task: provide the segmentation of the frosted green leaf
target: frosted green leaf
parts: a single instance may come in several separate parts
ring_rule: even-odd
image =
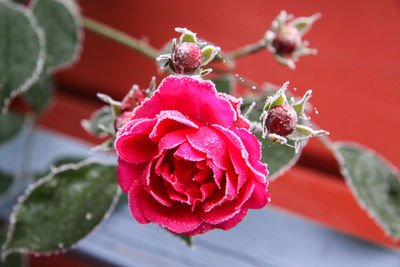
[[[341,172],[355,197],[359,203],[380,226],[392,237],[397,240],[400,238],[400,178],[397,169],[379,155],[372,151],[355,144],[338,142],[334,144],[335,155],[339,163]]]
[[[19,133],[24,123],[24,119],[23,116],[13,112],[9,112],[5,114],[0,114],[0,146],[11,139]]]
[[[275,179],[291,168],[296,163],[300,156],[302,148],[306,145],[306,141],[301,141],[299,150],[297,154],[294,147],[295,145],[294,141],[288,141],[288,145],[283,145],[274,143],[267,138],[262,138],[261,133],[254,133],[262,145],[262,157],[261,161],[267,164],[267,168],[269,172],[268,179],[271,181]]]
[[[94,112],[89,120],[82,120],[81,124],[84,129],[90,133],[100,137],[104,137],[108,135],[113,135],[115,131],[114,126],[114,116],[112,112],[112,110],[110,106],[104,106],[104,107]]]
[[[70,0],[38,0],[33,3],[32,8],[34,14],[39,24],[42,28],[45,34],[46,44],[46,69],[50,71],[67,66],[74,62],[77,59],[82,41],[81,23],[79,13],[74,1]]]
[[[26,266],[26,256],[19,253],[14,254],[10,255],[3,261],[0,258],[0,267],[22,267]],[[0,246],[6,239],[6,235],[1,229],[0,236]]]
[[[25,101],[38,113],[43,112],[50,104],[53,93],[53,81],[51,77],[46,75],[42,74],[39,80],[26,91],[22,96]]]
[[[200,65],[204,66],[211,62],[216,56],[220,50],[220,49],[221,48],[210,45],[205,45],[207,46],[203,47],[201,51],[202,55],[202,64]]]
[[[43,68],[45,57],[45,41],[41,30],[38,26],[36,21],[31,11],[18,4],[8,1],[0,0],[0,93],[0,106],[3,112],[8,108],[9,103],[12,98],[26,91],[38,78]]]
[[[26,193],[17,203],[11,216],[7,240],[3,246],[3,257],[14,252],[33,252],[39,254],[46,254],[60,252],[70,248],[96,228],[110,214],[117,202],[120,194],[120,190],[116,181],[117,171],[115,166],[107,165],[91,160],[86,160],[79,163],[62,165],[58,168],[52,170],[50,174],[40,179],[28,189]]]

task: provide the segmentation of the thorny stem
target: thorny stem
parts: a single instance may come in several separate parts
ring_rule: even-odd
[[[227,54],[226,57],[231,60],[234,60],[241,57],[245,56],[249,54],[255,53],[267,47],[267,42],[263,39],[256,43],[247,45],[232,52]]]
[[[109,26],[89,18],[83,16],[82,20],[84,28],[100,35],[109,39],[113,40],[134,50],[141,53],[154,61],[159,55],[159,51],[153,47],[148,44],[137,39]]]

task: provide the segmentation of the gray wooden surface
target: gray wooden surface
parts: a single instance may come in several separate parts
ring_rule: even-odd
[[[138,225],[131,216],[127,207],[122,205],[107,221],[87,238],[78,244],[75,250],[86,254],[103,261],[119,266],[364,266],[400,266],[400,251],[375,245],[321,226],[292,214],[273,208],[250,211],[247,217],[235,228],[227,232],[216,230],[195,238],[195,249],[191,250],[171,235],[155,225]],[[41,129],[34,131],[34,151],[33,158],[30,168],[35,171],[42,170],[55,158],[63,156],[88,156],[89,145],[75,139]],[[20,169],[22,148],[26,135],[25,131],[15,141],[0,148],[0,168],[11,172]],[[9,211],[8,204],[1,206],[0,213],[5,216]],[[115,157],[110,155],[91,154],[105,158],[111,161],[115,161]],[[21,190],[15,186],[15,191]]]

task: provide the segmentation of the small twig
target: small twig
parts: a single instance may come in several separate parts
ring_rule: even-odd
[[[99,22],[89,18],[83,17],[82,20],[84,28],[109,39],[113,40],[134,50],[141,53],[154,61],[159,55],[159,51],[153,47],[148,44],[137,39],[125,33]]]
[[[227,53],[226,57],[231,60],[234,60],[241,57],[251,54],[255,53],[262,50],[267,47],[267,42],[263,39],[258,42],[253,44],[251,44],[247,45],[232,52],[228,53]]]

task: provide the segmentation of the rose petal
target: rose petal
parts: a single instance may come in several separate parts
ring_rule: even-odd
[[[237,214],[230,219],[225,221],[224,222],[217,225],[214,227],[219,228],[224,230],[228,230],[232,228],[237,225],[240,221],[242,221],[245,216],[246,216],[248,209],[246,208],[242,208]]]
[[[129,163],[120,158],[118,158],[118,163],[117,172],[118,182],[123,192],[127,193],[131,187],[134,180],[139,180],[142,175],[143,175],[143,171],[145,170],[146,164],[135,164]]]
[[[204,184],[205,182],[209,180],[212,174],[210,169],[201,170],[201,169],[197,171],[193,177],[193,180],[199,182],[200,184]]]
[[[191,211],[190,205],[176,203],[171,207],[166,207],[162,205],[146,193],[141,200],[141,206],[143,209],[145,216],[151,221],[162,226],[166,227],[167,229],[176,233],[179,233],[191,231],[195,229],[200,225],[202,221],[198,214]]]
[[[203,220],[208,223],[213,224],[218,224],[223,222],[231,218],[240,212],[241,206],[248,200],[252,193],[254,188],[254,183],[248,182],[240,191],[238,197],[231,201],[225,202],[220,205],[215,206],[214,208],[208,211],[199,210],[200,215]]]
[[[184,128],[193,128],[198,129],[199,127],[193,122],[189,120],[181,113],[177,111],[171,110],[166,111],[161,111],[159,115],[157,115],[157,122],[150,134],[150,138],[155,144],[166,134],[173,131]]]
[[[206,158],[204,153],[197,150],[192,147],[188,142],[185,142],[181,144],[174,154],[175,157],[178,157],[186,160],[193,161],[198,161],[205,160],[205,158]]]
[[[215,225],[203,222],[200,226],[193,230],[189,232],[183,233],[182,234],[191,236],[194,235],[201,234],[213,229],[218,228],[224,230],[228,230],[232,228],[238,224],[239,222],[243,220],[247,213],[247,209],[241,209],[237,214],[230,219],[225,221],[222,223]]]
[[[164,185],[163,179],[155,174],[154,172],[151,172],[151,176],[149,180],[150,184],[149,185],[149,191],[152,196],[160,203],[165,206],[170,207],[176,202],[170,198]]]
[[[249,155],[249,160],[251,165],[256,171],[256,178],[257,176],[259,182],[264,184],[268,182],[267,179],[268,172],[267,167],[267,165],[261,162],[261,144],[258,140],[257,137],[252,134],[248,131],[244,129],[234,129],[235,134],[240,137]]]
[[[180,233],[186,235],[191,236],[204,233],[214,228],[215,228],[215,226],[207,223],[203,223],[200,225],[195,229],[191,231],[182,233]]]
[[[142,200],[144,196],[146,193],[142,188],[139,181],[135,180],[132,184],[132,185],[129,191],[129,207],[131,212],[133,216],[137,221],[138,223],[145,224],[149,223],[150,221],[145,215],[142,206]]]
[[[158,144],[159,154],[160,156],[165,150],[169,150],[174,148],[186,141],[186,135],[189,133],[196,131],[197,130],[187,129],[182,129],[180,130],[179,130],[167,133],[165,136],[161,138]]]
[[[207,161],[207,165],[212,169],[213,173],[213,177],[215,182],[219,189],[220,187],[221,189],[221,181],[224,174],[224,170],[223,170],[214,164],[212,161],[208,160]]]
[[[226,169],[229,164],[229,159],[228,148],[226,144],[226,141],[222,135],[217,131],[212,128],[206,127],[202,127],[197,131],[193,133],[187,135],[187,139],[192,146],[196,149],[207,154],[207,157],[213,160],[213,163],[219,167],[219,168]]]
[[[133,118],[153,118],[163,110],[176,110],[184,114],[189,118],[200,122],[213,124],[213,123],[228,127],[236,120],[236,112],[225,97],[220,97],[217,93],[215,86],[212,82],[193,78],[189,76],[169,76],[163,80],[151,98],[147,100],[140,106],[134,110]]]
[[[269,201],[269,197],[270,199],[269,193],[266,187],[266,185],[260,184],[258,181],[257,183],[256,181],[254,190],[251,196],[247,202],[246,203],[247,207],[253,209],[258,209],[263,208]]]
[[[158,146],[150,140],[148,136],[150,132],[156,121],[157,120],[135,120],[128,123],[118,132],[117,137],[115,143],[115,148],[118,155],[120,157],[126,161],[132,163],[140,163],[151,160]]]
[[[248,119],[244,116],[241,113],[240,107],[242,103],[242,100],[243,99],[234,97],[234,96],[223,93],[219,93],[219,96],[224,98],[228,100],[232,106],[235,111],[237,115],[237,119],[235,121],[232,126],[235,127],[249,129],[250,127],[250,123]]]

